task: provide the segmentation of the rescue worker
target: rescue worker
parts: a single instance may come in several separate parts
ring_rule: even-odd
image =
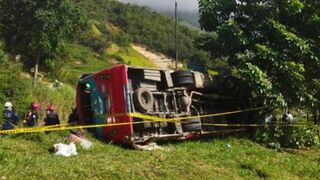
[[[55,106],[51,103],[50,103],[47,108],[46,111],[46,118],[44,119],[45,123],[45,126],[54,125],[60,124],[60,122],[57,112],[56,114]]]
[[[13,108],[13,106],[11,102],[6,102],[4,105],[5,109],[3,113],[4,113],[4,121],[2,129],[4,130],[13,129],[14,129],[14,124],[16,125],[18,123],[19,117]]]
[[[79,123],[79,119],[77,114],[77,110],[78,109],[74,108],[73,107],[72,112],[69,116],[68,124],[78,124]]]
[[[26,115],[24,122],[24,125],[30,127],[34,126],[38,126],[38,120],[39,118],[38,111],[40,108],[40,104],[37,102],[33,102],[31,105],[30,109]]]

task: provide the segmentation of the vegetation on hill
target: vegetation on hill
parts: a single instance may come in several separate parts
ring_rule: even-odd
[[[163,53],[171,57],[175,57],[174,22],[172,18],[162,16],[158,13],[154,12],[147,8],[128,4],[124,4],[113,0],[76,0],[76,4],[86,12],[89,19],[98,21],[100,26],[103,29],[111,24],[123,31],[132,42],[145,45],[151,50]],[[194,47],[193,40],[198,36],[199,30],[191,30],[185,26],[179,25],[179,54],[181,59],[188,60],[194,53],[199,51]],[[112,33],[112,29],[108,28],[104,30],[106,34]]]
[[[153,67],[152,63],[147,62],[145,58],[130,48],[130,43],[136,43],[146,45],[150,51],[161,52],[171,57],[175,57],[174,33],[174,23],[172,18],[162,16],[158,13],[152,11],[147,8],[125,4],[112,0],[78,0],[71,3],[62,3],[61,7],[55,6],[49,3],[30,4],[25,6],[23,12],[34,14],[32,21],[26,21],[9,9],[16,3],[25,3],[18,1],[14,1],[7,3],[9,8],[1,4],[3,17],[2,15],[3,22],[1,27],[2,37],[5,46],[13,56],[20,54],[25,64],[33,65],[39,55],[42,64],[41,71],[46,71],[45,75],[51,79],[57,79],[74,84],[81,73],[96,71],[117,62],[141,66]],[[179,28],[179,51],[180,59],[188,60],[199,51],[193,46],[193,41],[199,32],[180,25]],[[70,28],[75,27],[73,23],[66,24],[67,33],[58,27],[64,22],[73,22],[73,20],[77,20],[81,21],[85,18],[80,13],[84,14],[87,18],[88,28],[84,30],[80,36],[75,36],[78,34]],[[65,6],[72,7],[66,14],[74,12],[77,15],[72,15],[70,21],[54,21],[60,23],[52,24],[45,22],[51,22],[58,16],[52,16],[61,8],[65,8]],[[12,49],[15,43],[9,39],[17,36],[8,36],[5,32],[9,32],[14,23],[19,23],[18,29],[24,29],[24,31],[19,31],[19,37],[25,40]],[[33,39],[33,44],[38,43],[39,47],[31,46],[34,49],[22,48],[27,43]],[[76,37],[76,41],[70,44],[60,40],[66,37]],[[5,25],[5,19],[11,14],[14,18],[9,25]],[[119,48],[116,54],[111,52],[114,46]],[[61,20],[68,20],[65,18],[61,18],[64,14],[58,13]],[[42,10],[48,6],[48,11]],[[34,22],[37,26],[29,25]],[[38,36],[44,38],[32,38]],[[50,18],[50,21],[44,21]],[[25,29],[21,26],[27,26]],[[56,34],[54,29],[58,30]],[[52,27],[57,24],[56,28]]]
[[[191,11],[186,11],[180,10],[179,9],[178,14],[179,21],[184,22],[187,24],[185,25],[193,26],[193,28],[200,28],[199,19],[199,12],[197,10]],[[164,11],[160,13],[169,16],[174,17],[175,15],[173,11]]]
[[[21,64],[17,62],[15,63],[8,62],[8,60],[3,60],[5,61],[0,62],[0,67],[1,65],[0,72],[1,76],[0,77],[0,103],[1,101],[0,111],[1,113],[4,109],[3,104],[7,101],[11,101],[15,105],[14,108],[16,108],[19,113],[22,113],[22,109],[26,109],[25,108],[29,102],[30,103],[32,99],[31,92],[32,94],[31,87],[31,82],[28,78],[21,76],[22,71],[21,70]],[[0,119],[2,119],[1,115]]]
[[[19,55],[24,62],[24,65],[30,66],[35,65],[35,78],[37,77],[38,67],[39,63],[44,64],[46,60],[53,59],[61,50],[66,42],[73,40],[86,25],[86,21],[83,15],[78,8],[67,1],[54,0],[46,1],[18,1],[14,0],[12,1],[3,1],[0,5],[0,37],[3,41],[3,45],[7,52],[15,55]]]
[[[0,113],[4,110],[3,104],[7,101],[12,102],[16,111],[20,117],[20,126],[25,114],[30,107],[32,101],[37,101],[41,103],[40,114],[40,124],[44,124],[43,123],[44,114],[48,104],[52,102],[58,107],[57,110],[60,116],[62,122],[67,122],[71,110],[75,105],[75,93],[74,88],[66,84],[58,86],[58,84],[44,83],[46,82],[40,83],[35,87],[32,86],[32,80],[29,75],[23,72],[21,63],[7,60],[0,63],[1,68],[0,69],[0,85],[1,83],[0,92]],[[3,117],[1,114],[0,119],[0,125],[3,121]]]

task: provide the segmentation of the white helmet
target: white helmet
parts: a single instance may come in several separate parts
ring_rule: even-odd
[[[11,108],[13,106],[11,102],[7,102],[3,105],[6,107],[10,107]]]

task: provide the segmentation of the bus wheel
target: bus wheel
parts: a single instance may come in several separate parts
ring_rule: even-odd
[[[175,86],[179,86],[177,87],[183,86],[194,85],[194,80],[193,75],[191,71],[181,70],[177,71],[176,71],[172,73],[173,83],[174,81]]]
[[[134,103],[136,108],[141,112],[145,112],[153,108],[154,100],[154,98],[151,91],[149,89],[141,87],[141,88],[136,89],[133,96]]]

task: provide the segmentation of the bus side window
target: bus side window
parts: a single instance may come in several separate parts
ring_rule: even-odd
[[[110,104],[110,100],[108,90],[107,88],[103,94],[103,100],[104,108],[103,108],[105,113],[109,113]]]

